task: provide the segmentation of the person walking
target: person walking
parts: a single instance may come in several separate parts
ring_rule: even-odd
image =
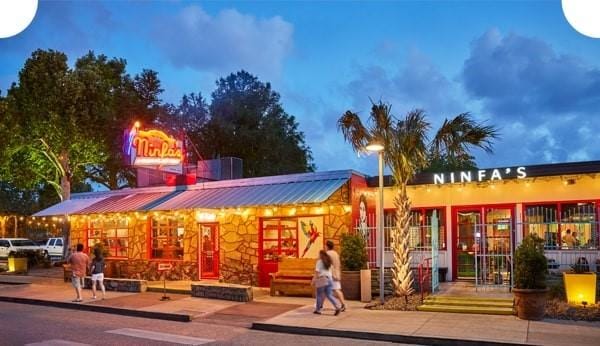
[[[339,315],[341,308],[340,304],[333,295],[332,288],[333,283],[332,276],[332,263],[331,259],[325,250],[320,250],[319,255],[319,259],[316,264],[315,273],[313,279],[313,285],[317,288],[316,299],[316,308],[314,312],[316,314],[321,314],[321,310],[323,306],[324,300],[326,298],[331,302],[335,309],[335,316]]]
[[[102,291],[102,299],[105,300],[105,287],[103,283],[104,277],[104,273],[105,263],[101,248],[97,247],[94,250],[94,258],[92,261],[90,269],[92,284],[93,299],[97,299],[96,293],[97,289],[97,283]]]
[[[326,251],[330,258],[332,263],[332,289],[335,296],[339,301],[341,305],[341,310],[342,312],[346,310],[345,301],[342,290],[341,285],[341,263],[339,254],[334,250],[334,245],[333,241],[329,240],[326,243]]]
[[[83,244],[78,243],[76,247],[76,252],[70,255],[66,262],[71,265],[72,275],[72,284],[75,289],[77,297],[73,302],[82,302],[82,295],[83,281],[88,267],[90,262],[89,258],[83,251]]]

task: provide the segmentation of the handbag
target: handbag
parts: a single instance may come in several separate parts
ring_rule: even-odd
[[[320,277],[313,278],[313,285],[317,288],[319,288],[327,286],[329,283],[329,278],[326,276],[318,276]]]

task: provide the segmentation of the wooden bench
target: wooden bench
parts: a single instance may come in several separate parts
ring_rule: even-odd
[[[275,273],[271,273],[270,286],[270,292],[271,296],[279,294],[283,295],[310,296],[315,297],[315,290],[311,283],[315,271],[316,259],[283,258],[281,262],[278,265],[278,271]]]

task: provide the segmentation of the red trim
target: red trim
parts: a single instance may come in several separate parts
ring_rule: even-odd
[[[458,226],[457,213],[460,211],[479,211],[481,214],[481,222],[484,222],[486,215],[486,208],[505,209],[509,209],[511,213],[511,224],[514,230],[515,222],[516,202],[511,204],[493,204],[475,205],[451,206],[452,228],[451,230],[452,234],[451,238],[452,242],[451,247],[452,245],[452,281],[456,280],[458,276],[457,269],[457,263],[458,253],[457,249],[458,231]]]
[[[212,279],[219,278],[220,274],[220,235],[219,222],[201,222],[197,223],[198,229],[198,252],[197,257],[198,275],[198,279]],[[213,259],[213,275],[208,275],[204,276],[202,269],[202,255],[203,249],[202,236],[199,231],[201,226],[208,226],[213,228]]]

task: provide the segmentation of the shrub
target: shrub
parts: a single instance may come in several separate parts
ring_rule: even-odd
[[[524,238],[522,243],[517,249],[515,253],[515,287],[519,289],[546,289],[547,259],[544,254],[544,240],[535,234],[530,234]]]
[[[340,259],[343,269],[349,271],[358,271],[367,267],[368,258],[366,248],[366,244],[364,238],[358,234],[344,234],[341,238],[341,248]]]

